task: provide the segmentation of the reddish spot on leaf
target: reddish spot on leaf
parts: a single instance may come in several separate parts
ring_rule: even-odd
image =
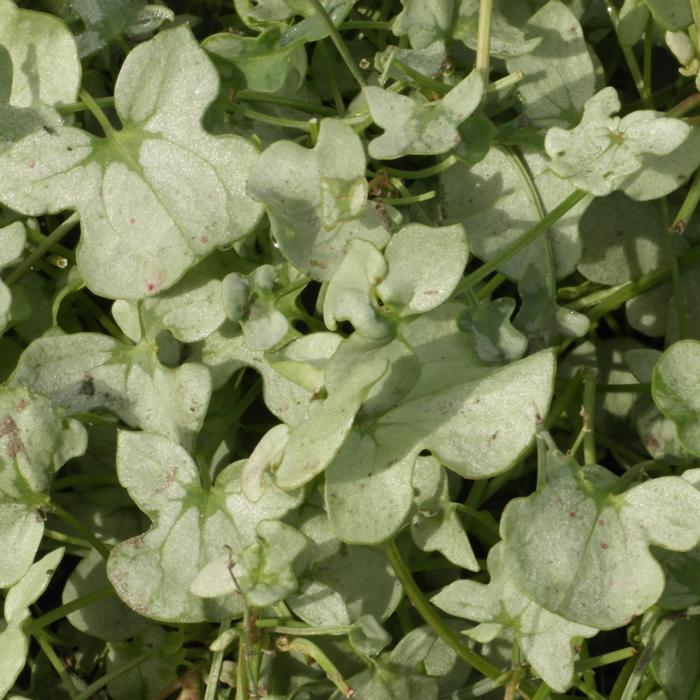
[[[148,292],[154,292],[158,290],[162,284],[165,277],[165,272],[161,270],[158,274],[155,281],[146,281],[146,288]]]
[[[36,164],[36,160],[33,160],[33,159],[28,162],[28,165],[30,169],[34,169],[37,163]]]
[[[603,519],[599,519],[597,522],[597,523],[599,526],[603,526],[605,525],[605,521]]]
[[[8,437],[6,450],[9,457],[14,458],[23,448],[22,440],[21,440],[18,427],[15,421],[10,415],[5,415],[0,421],[0,437]]]
[[[569,513],[569,517],[574,518],[572,517],[576,517],[576,512],[574,511],[570,511]]]
[[[15,408],[17,412],[22,412],[29,405],[29,401],[28,400],[23,398],[24,399],[22,399],[16,403]]]
[[[149,292],[153,292],[155,289],[155,284],[151,282],[150,281],[147,285],[147,289]]]
[[[204,235],[199,239],[202,244],[207,244],[209,241],[210,240],[208,236]]]
[[[134,217],[130,217],[132,218],[129,218],[128,223],[132,225],[136,223],[136,219]]]
[[[603,550],[607,550],[609,548],[609,544],[604,542],[602,544],[601,542],[601,547]]]

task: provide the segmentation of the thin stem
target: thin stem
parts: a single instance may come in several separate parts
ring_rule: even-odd
[[[56,109],[62,114],[71,114],[91,110],[84,101],[78,101],[80,102],[69,103],[57,106]],[[101,108],[102,107],[114,107],[114,96],[106,96],[108,97],[92,98],[94,104]]]
[[[111,681],[143,663],[158,652],[159,648],[155,647],[106,674],[98,679],[88,686],[75,697],[75,700],[89,700],[94,697],[98,691],[108,685]]]
[[[477,291],[476,296],[479,301],[482,301],[489,298],[496,289],[507,280],[506,276],[500,273],[497,273]]]
[[[481,281],[514,255],[539,237],[579,202],[589,194],[584,191],[577,189],[519,238],[509,244],[493,257],[463,279],[457,287],[452,296],[457,296]]]
[[[684,99],[666,112],[666,117],[677,118],[685,116],[688,112],[692,111],[695,107],[700,106],[700,93],[694,93]]]
[[[490,36],[491,30],[492,0],[480,0],[477,41],[477,49],[475,66],[476,70],[480,73],[483,79],[484,86],[487,86],[489,81],[490,59]]]
[[[595,415],[596,384],[594,376],[587,374],[584,377],[583,404],[583,418],[584,422],[583,435],[584,464],[589,465],[596,463]]]
[[[636,656],[638,652],[636,648],[632,647],[626,647],[621,649],[594,657],[587,658],[576,662],[575,667],[576,671],[580,672],[616,663],[630,658]]]
[[[500,679],[503,672],[486,659],[482,657],[465,644],[453,630],[447,626],[425,597],[413,578],[412,574],[404,562],[394,541],[390,540],[385,546],[385,550],[391,565],[405,592],[421,616],[437,635],[465,661],[483,675],[493,680]]]
[[[282,621],[274,619],[261,619],[255,621],[255,627],[263,629],[267,629],[276,634],[291,635],[316,636],[342,636],[350,633],[352,626],[318,627],[309,626],[303,623],[294,624],[294,621]]]
[[[44,537],[54,541],[81,549],[91,550],[91,545],[85,540],[67,535],[61,532],[45,528],[43,533]]]
[[[253,120],[274,125],[298,130],[306,132],[310,132],[311,126],[308,121],[292,120],[274,116],[246,108],[236,104],[228,104],[227,109],[241,114]]]
[[[381,169],[391,176],[414,180],[427,178],[444,172],[460,161],[455,155],[451,155],[434,165],[414,171],[388,167],[382,165]]]
[[[67,692],[73,700],[79,700],[80,696],[74,684],[66,670],[64,665],[59,658],[50,643],[46,635],[38,631],[34,637],[54,669],[59,676]]]
[[[114,135],[116,131],[114,127],[105,114],[99,105],[95,100],[85,89],[81,89],[79,93],[80,98],[87,108],[97,121],[102,129],[106,137],[110,137]]]
[[[346,110],[337,80],[330,59],[327,47],[327,40],[325,39],[317,43],[317,48],[326,74],[337,113],[344,114]]]
[[[215,700],[217,693],[218,680],[220,675],[225,653],[225,648],[213,653],[211,661],[204,700]],[[231,620],[224,620],[220,625],[218,635],[221,635],[227,631],[231,624]]]
[[[671,226],[672,230],[680,235],[684,234],[700,200],[700,169],[695,172],[691,185],[681,206]]]
[[[277,104],[301,111],[327,116],[335,116],[337,112],[333,108],[300,100],[290,98],[270,93],[261,92],[250,90],[240,90],[235,93],[235,98],[246,101]]]
[[[679,231],[677,227],[673,225],[669,227],[668,220],[668,204],[666,198],[661,198],[661,211],[665,245],[670,264],[674,301],[679,330],[680,339],[684,339],[688,337],[688,325],[684,289],[678,260],[676,232]]]
[[[616,34],[622,53],[638,92],[644,104],[646,94],[643,76],[633,50],[629,47],[622,44],[619,40],[618,27],[619,29],[619,19],[618,12],[613,0],[605,0],[607,12]]]
[[[376,29],[388,31],[391,30],[392,22],[388,21],[362,20],[353,20],[344,22],[338,27],[339,31],[352,30]]]
[[[643,94],[642,96],[644,107],[648,109],[654,109],[652,83],[652,53],[653,45],[654,19],[650,13],[644,34],[643,74]]]
[[[350,53],[339,32],[328,13],[322,5],[320,0],[309,0],[316,13],[326,25],[331,38],[347,67],[360,88],[366,87],[366,83],[358,67],[355,63]]]
[[[437,196],[437,192],[433,190],[421,194],[402,197],[388,198],[380,198],[373,200],[385,204],[389,204],[393,206],[398,206],[414,204],[426,201],[433,199]]]
[[[54,244],[58,243],[63,238],[78,224],[80,218],[77,212],[66,219],[33,250],[5,279],[5,283],[9,286],[16,283],[27,272],[32,268],[34,264],[46,254]]]
[[[115,595],[114,589],[110,587],[101,589],[77,598],[52,610],[45,614],[27,623],[24,628],[28,633],[33,634],[76,611],[87,607],[104,599]]]
[[[75,530],[81,534],[104,559],[108,559],[110,552],[110,548],[96,537],[89,529],[64,509],[55,503],[51,503],[49,507],[49,511],[58,517]]]

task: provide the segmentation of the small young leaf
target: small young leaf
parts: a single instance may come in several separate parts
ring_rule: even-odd
[[[385,130],[384,134],[370,141],[368,150],[371,157],[378,160],[399,158],[405,155],[435,155],[447,152],[456,147],[460,140],[457,127],[477,109],[482,99],[484,87],[481,74],[474,70],[441,100],[437,102],[429,102],[419,94],[413,97],[408,97],[377,87],[364,87],[363,93],[367,100],[371,116],[375,123]]]

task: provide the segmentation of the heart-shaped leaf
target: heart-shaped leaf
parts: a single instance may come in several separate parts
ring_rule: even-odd
[[[256,528],[262,520],[277,520],[298,505],[303,494],[284,493],[269,483],[259,501],[253,503],[242,494],[240,481],[244,463],[238,462],[225,468],[210,489],[203,488],[194,461],[184,449],[163,437],[152,434],[121,431],[119,437],[117,455],[118,478],[137,505],[153,522],[151,529],[143,534],[120,543],[112,550],[107,567],[109,579],[124,602],[140,614],[167,621],[192,622],[227,619],[243,610],[240,597],[232,595],[204,599],[190,592],[190,587],[200,571],[210,562],[228,554],[235,559],[248,546],[256,542]]]
[[[76,260],[88,288],[108,298],[140,299],[172,286],[190,266],[219,246],[229,244],[245,235],[260,217],[260,207],[248,198],[243,189],[256,153],[254,147],[239,136],[212,136],[201,128],[202,114],[218,93],[217,73],[187,27],[163,32],[129,52],[115,85],[115,107],[124,127],[116,131],[103,117],[104,140],[71,126],[39,131],[24,138],[0,154],[0,201],[18,211],[33,215],[73,208],[80,213],[82,234]],[[192,196],[197,197],[197,207],[191,206]]]
[[[681,477],[660,477],[637,485],[622,493],[615,493],[615,475],[602,467],[593,464],[582,468],[572,458],[548,449],[538,490],[530,496],[510,501],[503,514],[500,528],[503,541],[503,563],[513,584],[539,605],[573,622],[601,629],[611,629],[627,624],[633,616],[641,614],[658,600],[665,588],[662,568],[649,551],[651,545],[677,551],[688,551],[700,542],[700,493]]]
[[[43,338],[33,342],[22,355],[12,379],[14,383],[25,384],[34,390],[47,396],[73,414],[87,412],[97,407],[110,409],[129,425],[160,434],[187,446],[191,445],[204,419],[211,392],[211,380],[207,369],[198,363],[186,363],[175,369],[164,367],[159,361],[155,347],[146,341],[136,346],[129,346],[109,336],[93,333],[77,333],[69,335]]]
[[[491,581],[486,585],[474,581],[462,580],[449,584],[431,599],[435,605],[449,614],[482,623],[465,633],[478,641],[487,642],[497,635],[505,635],[517,642],[527,661],[550,687],[559,692],[565,692],[573,680],[576,639],[580,637],[593,637],[599,630],[571,622],[545,609],[521,593],[510,581],[502,560],[502,544],[498,543],[489,551],[487,564]]]

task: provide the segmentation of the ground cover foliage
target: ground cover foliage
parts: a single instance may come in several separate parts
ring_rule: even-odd
[[[169,7],[136,0],[0,0],[0,697],[33,699],[431,700],[560,698],[698,700],[700,692],[700,230],[694,213],[700,197],[700,0],[173,0]]]

